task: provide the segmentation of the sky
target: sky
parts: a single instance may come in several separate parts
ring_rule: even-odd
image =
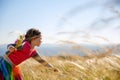
[[[20,33],[25,34],[26,31],[31,28],[35,28],[39,29],[42,33],[43,37],[43,43],[62,43],[66,42],[83,43],[120,43],[120,38],[119,34],[120,30],[120,23],[119,25],[120,17],[120,6],[119,8],[120,1],[118,0],[0,0],[0,44],[6,44],[14,42]]]

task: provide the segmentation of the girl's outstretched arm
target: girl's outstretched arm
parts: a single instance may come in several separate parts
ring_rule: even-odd
[[[45,66],[53,69],[55,71],[53,72],[58,72],[58,69],[53,67],[54,66],[50,64],[46,61],[40,57],[38,53],[36,53],[32,58],[34,59]]]
[[[53,69],[55,71],[53,72],[58,72],[58,69],[55,68],[50,64],[46,61],[40,57],[38,53],[36,53],[32,58],[34,59],[45,66]]]
[[[40,57],[38,53],[37,53],[31,58],[33,58],[40,63],[47,67],[49,67],[53,68],[53,66],[46,61]]]

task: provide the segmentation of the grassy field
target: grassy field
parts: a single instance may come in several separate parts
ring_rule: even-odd
[[[24,80],[120,80],[120,56],[116,55],[108,54],[110,55],[97,55],[93,57],[83,56],[83,57],[75,55],[58,56],[48,57],[42,57],[45,59],[50,63],[55,66],[55,67],[59,69],[59,72],[55,72],[51,69],[45,67],[37,62],[31,58],[32,59],[29,59],[20,65],[21,67],[22,73]]]

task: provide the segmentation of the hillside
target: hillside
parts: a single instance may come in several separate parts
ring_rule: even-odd
[[[104,56],[100,55],[92,57],[84,56],[83,57],[79,56],[72,55],[68,56],[60,56],[46,57],[42,57],[44,58],[49,62],[55,66],[55,67],[59,69],[59,72],[55,72],[52,70],[43,66],[34,60],[32,59],[30,59],[26,61],[20,65],[21,67],[22,72],[24,79],[25,80],[120,80],[120,56],[110,54],[112,55],[106,55]]]

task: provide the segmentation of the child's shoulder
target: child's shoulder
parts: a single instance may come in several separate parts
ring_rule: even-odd
[[[29,42],[28,41],[24,41],[26,42],[23,42],[22,46],[31,48],[31,46]]]
[[[24,41],[22,45],[30,45],[30,43],[28,41]]]

